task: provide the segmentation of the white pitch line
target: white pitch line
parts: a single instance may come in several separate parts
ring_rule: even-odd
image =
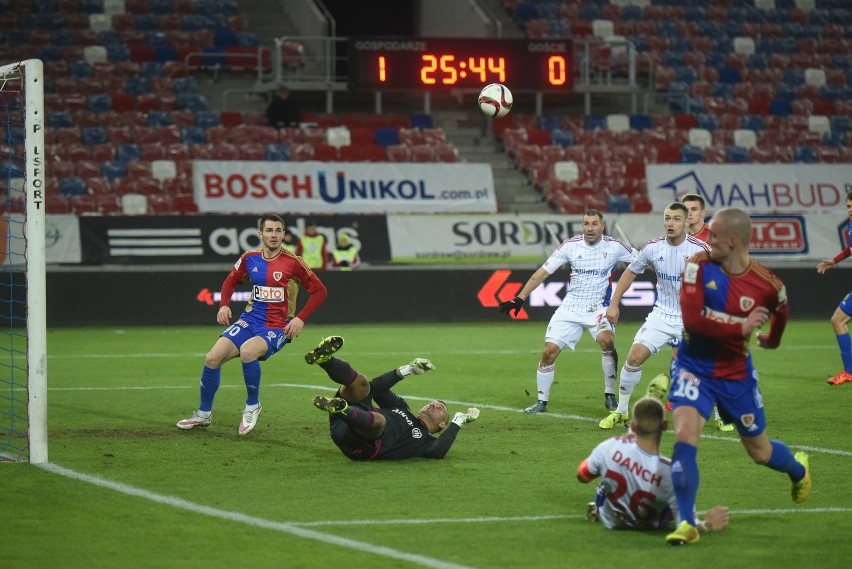
[[[56,464],[48,463],[39,467],[53,473],[143,499],[210,517],[244,524],[255,527],[271,530],[321,542],[328,545],[332,545],[409,562],[426,567],[437,569],[472,569],[471,567],[397,550],[384,546],[350,539],[303,528],[291,523],[274,521],[247,515],[242,513],[218,509],[171,496],[159,494],[125,484],[78,472]]]
[[[126,386],[104,387],[49,387],[48,391],[124,391],[169,389],[198,389],[197,385],[190,385],[183,386]],[[450,400],[437,397],[429,397],[405,395],[401,395],[404,399],[418,401],[431,401],[439,399],[448,404],[507,412],[522,413],[522,409],[476,402]],[[795,445],[787,443],[790,448],[810,452],[847,457],[852,457],[852,451],[811,446],[807,445]],[[294,388],[327,391],[335,391],[336,388],[325,385],[312,385],[285,383],[264,384],[263,388]],[[595,423],[599,422],[599,418],[570,414],[549,412],[536,417],[549,418]],[[717,440],[731,442],[741,442],[737,437],[702,434],[701,439]],[[229,389],[244,388],[239,385],[223,385],[219,389]]]
[[[291,522],[292,525],[303,527],[343,526],[384,525],[415,525],[455,523],[469,524],[474,523],[506,523],[585,519],[585,514],[567,514],[565,515],[525,516],[449,518],[424,519],[352,520],[335,520],[304,522]],[[830,507],[828,508],[799,508],[777,509],[754,509],[732,510],[728,512],[733,516],[747,516],[780,515],[810,513],[824,514],[829,513],[852,513],[852,508],[844,507]],[[702,514],[707,512],[698,512]]]

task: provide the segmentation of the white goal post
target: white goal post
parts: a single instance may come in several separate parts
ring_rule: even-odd
[[[0,388],[4,403],[8,401],[9,409],[0,408],[3,418],[0,428],[0,460],[26,460],[34,464],[48,463],[47,410],[46,288],[45,237],[46,227],[45,147],[44,140],[45,117],[43,63],[39,60],[27,60],[0,66],[0,125],[2,129],[0,164],[4,205],[0,218],[7,229],[3,237],[7,247],[3,254],[2,270],[8,273],[9,286],[3,287],[10,298],[0,298],[12,305],[15,301],[14,286],[26,286],[25,308],[17,311],[24,315],[26,322],[22,325],[14,307],[0,318],[0,333],[8,336],[0,345],[4,361],[0,375]],[[22,335],[26,338],[26,352],[17,345]],[[18,396],[26,392],[26,401]]]

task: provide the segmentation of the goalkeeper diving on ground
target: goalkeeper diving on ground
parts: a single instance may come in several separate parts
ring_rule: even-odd
[[[418,358],[409,363],[369,380],[344,360],[333,356],[345,344],[341,336],[329,336],[305,356],[306,363],[322,367],[331,380],[340,385],[334,397],[315,396],[313,405],[328,413],[331,438],[345,456],[352,460],[395,460],[419,457],[441,459],[446,456],[463,425],[475,421],[479,416],[479,409],[470,408],[465,412],[459,412],[450,420],[448,408],[443,401],[432,401],[415,413],[404,399],[390,389],[400,381],[412,375],[421,375],[436,368],[428,359]],[[439,438],[433,435],[443,432]]]

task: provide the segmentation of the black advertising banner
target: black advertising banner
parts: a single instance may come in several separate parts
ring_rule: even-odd
[[[513,297],[531,274],[531,270],[450,269],[436,270],[414,268],[365,270],[347,272],[327,271],[318,273],[329,290],[327,301],[311,316],[311,323],[425,322],[449,322],[504,321],[508,318],[500,314],[497,305],[500,300]],[[48,326],[215,325],[220,288],[227,271],[150,271],[110,270],[48,272]],[[819,277],[812,268],[804,269],[780,269],[775,271],[788,287],[792,318],[828,319],[840,301],[849,291],[849,271],[840,269]],[[564,296],[566,271],[559,271],[531,295],[517,319],[546,323]],[[639,277],[625,296],[621,311],[623,321],[643,321],[654,302],[652,276],[648,273]],[[241,287],[232,298],[231,307],[236,315],[243,310],[248,299],[248,287]],[[820,278],[820,294],[813,294],[816,278]],[[303,306],[307,297],[302,290],[298,305]],[[68,291],[74,291],[73,302],[69,302]]]
[[[183,265],[228,262],[234,263],[244,251],[261,247],[258,232],[259,216],[239,215],[201,215],[191,216],[80,216],[80,234],[83,264],[115,264],[132,265],[173,263]],[[362,261],[366,263],[387,263],[390,259],[387,225],[385,216],[344,215],[313,216],[284,216],[286,227],[298,237],[302,235],[307,221],[315,220],[319,232],[326,237],[330,251],[336,245],[338,234],[345,233],[359,250]]]

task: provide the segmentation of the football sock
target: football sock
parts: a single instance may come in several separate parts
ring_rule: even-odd
[[[547,402],[549,398],[549,394],[554,380],[555,370],[555,364],[544,366],[539,363],[536,376],[537,382],[538,398],[540,401]]]
[[[672,480],[677,501],[680,519],[694,525],[695,502],[700,480],[697,458],[697,448],[687,443],[675,442],[672,460]]]
[[[349,385],[354,382],[357,376],[357,372],[351,366],[347,361],[332,356],[331,359],[318,365],[324,369],[331,380],[341,385]]]
[[[719,408],[714,406],[714,416],[715,420],[721,420],[721,416],[718,410],[718,409]]]
[[[770,440],[773,451],[766,466],[778,471],[787,473],[792,481],[796,482],[804,478],[806,471],[804,466],[795,459],[793,454],[784,442],[776,440]]]
[[[641,378],[642,365],[634,367],[625,363],[621,371],[619,390],[619,401],[617,411],[622,414],[629,413],[629,403],[631,395]]]
[[[852,373],[852,338],[849,333],[837,335],[837,341],[840,349],[840,353],[844,370],[849,373]]]
[[[614,349],[610,351],[602,351],[602,366],[605,382],[605,393],[615,393],[616,385],[616,371],[618,364],[618,356],[617,351]]]
[[[375,417],[373,412],[349,406],[343,414],[343,419],[346,424],[355,429],[365,429],[370,427],[373,425]]]
[[[200,387],[200,405],[199,410],[209,413],[212,409],[213,401],[220,384],[221,371],[220,368],[211,368],[204,366],[201,376]]]
[[[243,371],[247,394],[246,405],[257,405],[259,401],[259,390],[261,378],[261,368],[258,360],[254,360],[254,361],[242,364]]]

